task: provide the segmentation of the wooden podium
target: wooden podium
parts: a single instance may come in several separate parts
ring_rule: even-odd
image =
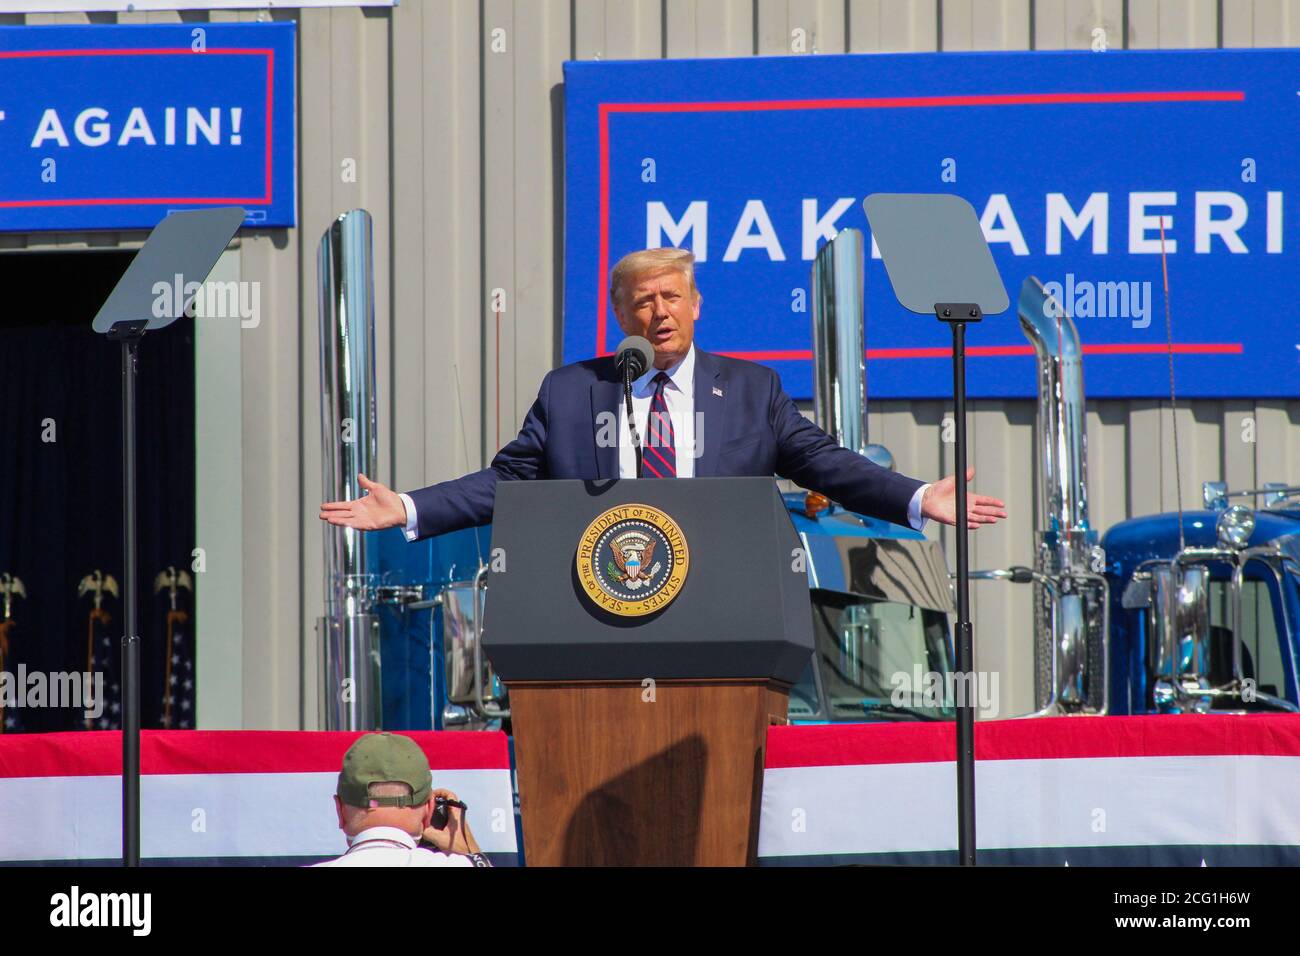
[[[484,622],[484,650],[509,688],[526,862],[530,865],[747,865],[756,858],[764,747],[768,725],[786,719],[789,686],[800,676],[812,652],[811,611],[799,540],[771,479],[743,478],[582,482],[503,482],[498,485],[492,547],[505,561],[491,576]],[[646,524],[668,530],[648,556],[645,569],[681,576],[673,596],[649,614],[612,613],[608,608],[633,604],[599,591],[592,577],[609,567],[610,541],[631,541],[630,564],[642,558],[637,542],[657,536]],[[605,579],[611,583],[628,573],[621,563]]]
[[[764,741],[770,721],[786,719],[789,686],[764,680],[664,681],[645,689],[640,682],[547,683],[526,681],[509,684],[526,858],[529,865],[748,865],[755,860],[761,792]]]

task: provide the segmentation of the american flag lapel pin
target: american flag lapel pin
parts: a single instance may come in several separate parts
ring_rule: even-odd
[[[721,397],[723,396],[723,391],[717,386],[712,387],[712,392],[714,396]]]

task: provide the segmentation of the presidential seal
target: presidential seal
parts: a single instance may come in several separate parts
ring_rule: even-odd
[[[610,509],[594,519],[584,532],[577,547],[576,566],[581,589],[588,599],[606,611],[623,616],[642,616],[658,611],[673,601],[680,591],[688,572],[689,556],[686,540],[675,521],[658,509],[643,504],[627,504]]]

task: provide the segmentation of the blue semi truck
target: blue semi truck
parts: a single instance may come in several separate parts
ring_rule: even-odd
[[[1110,714],[1300,711],[1297,665],[1300,613],[1300,499],[1290,497],[1297,490],[1278,487],[1245,492],[1252,504],[1229,504],[1229,491],[1220,483],[1207,483],[1204,492],[1207,509],[1134,518],[1111,527],[1103,538],[1107,576],[1120,600],[1111,606]]]

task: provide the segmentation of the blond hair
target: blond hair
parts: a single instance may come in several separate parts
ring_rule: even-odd
[[[671,247],[635,251],[624,256],[612,269],[610,279],[610,296],[616,307],[622,307],[622,293],[628,283],[647,274],[671,270],[679,271],[686,279],[693,298],[699,298],[699,293],[694,278],[694,254],[689,250]]]

